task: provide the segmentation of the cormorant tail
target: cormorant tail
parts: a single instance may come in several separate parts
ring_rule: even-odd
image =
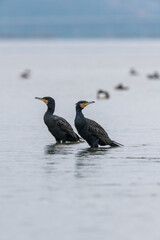
[[[121,144],[114,141],[113,140],[111,144],[110,145],[110,146],[115,147],[121,147],[125,146]]]

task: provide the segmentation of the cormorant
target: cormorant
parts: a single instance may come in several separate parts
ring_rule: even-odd
[[[42,101],[46,104],[48,108],[45,114],[44,115],[44,121],[48,128],[48,129],[53,136],[55,137],[57,143],[58,142],[64,142],[69,141],[74,142],[72,141],[77,141],[80,139],[78,135],[74,132],[70,124],[63,118],[53,114],[55,110],[55,101],[53,98],[49,97],[44,97],[42,98],[36,97],[34,98]]]
[[[108,92],[107,92],[103,90],[98,90],[97,95],[97,99],[108,99],[110,97]]]
[[[94,103],[94,101],[90,102],[86,101],[80,101],[76,103],[76,109],[75,126],[80,136],[86,140],[88,144],[92,147],[98,147],[98,145],[104,146],[105,145],[109,145],[113,147],[124,146],[110,139],[107,133],[99,124],[92,120],[84,117],[82,110],[87,106],[92,103]]]

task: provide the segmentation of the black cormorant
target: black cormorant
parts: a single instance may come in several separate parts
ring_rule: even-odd
[[[46,104],[48,108],[45,114],[44,115],[44,121],[48,128],[48,129],[50,132],[55,138],[57,142],[64,142],[69,141],[74,142],[72,141],[77,141],[80,139],[78,135],[74,132],[70,124],[63,118],[53,114],[55,110],[55,101],[53,98],[49,97],[45,97],[41,98],[37,97],[35,98],[42,101]]]
[[[113,147],[124,146],[110,139],[107,133],[99,124],[92,120],[84,117],[82,110],[88,105],[92,103],[94,103],[94,101],[90,102],[84,101],[79,101],[76,105],[76,109],[75,126],[80,136],[86,140],[88,144],[92,147],[98,147],[98,145],[104,146],[105,145],[109,145]]]

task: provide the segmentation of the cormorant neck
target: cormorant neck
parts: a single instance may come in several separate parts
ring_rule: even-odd
[[[86,121],[84,116],[82,112],[82,109],[80,108],[76,108],[76,113],[75,122],[75,126],[79,129],[80,129],[85,125]]]
[[[81,108],[78,106],[76,106],[76,111],[77,113],[80,112],[82,113],[82,108]]]
[[[48,106],[47,113],[52,114],[54,113],[55,109],[55,103],[51,103],[46,106]]]
[[[82,108],[76,108],[76,115],[79,116],[84,117],[82,110]]]

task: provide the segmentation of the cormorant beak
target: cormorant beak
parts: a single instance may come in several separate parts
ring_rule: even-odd
[[[96,103],[93,101],[89,102],[85,102],[80,104],[80,105],[82,109],[89,105],[89,104]]]
[[[48,100],[47,100],[44,98],[35,97],[35,99],[41,100],[42,101],[47,104],[48,104]]]
[[[90,101],[92,102],[88,102],[87,101],[86,106],[90,104],[95,103],[95,101]]]

